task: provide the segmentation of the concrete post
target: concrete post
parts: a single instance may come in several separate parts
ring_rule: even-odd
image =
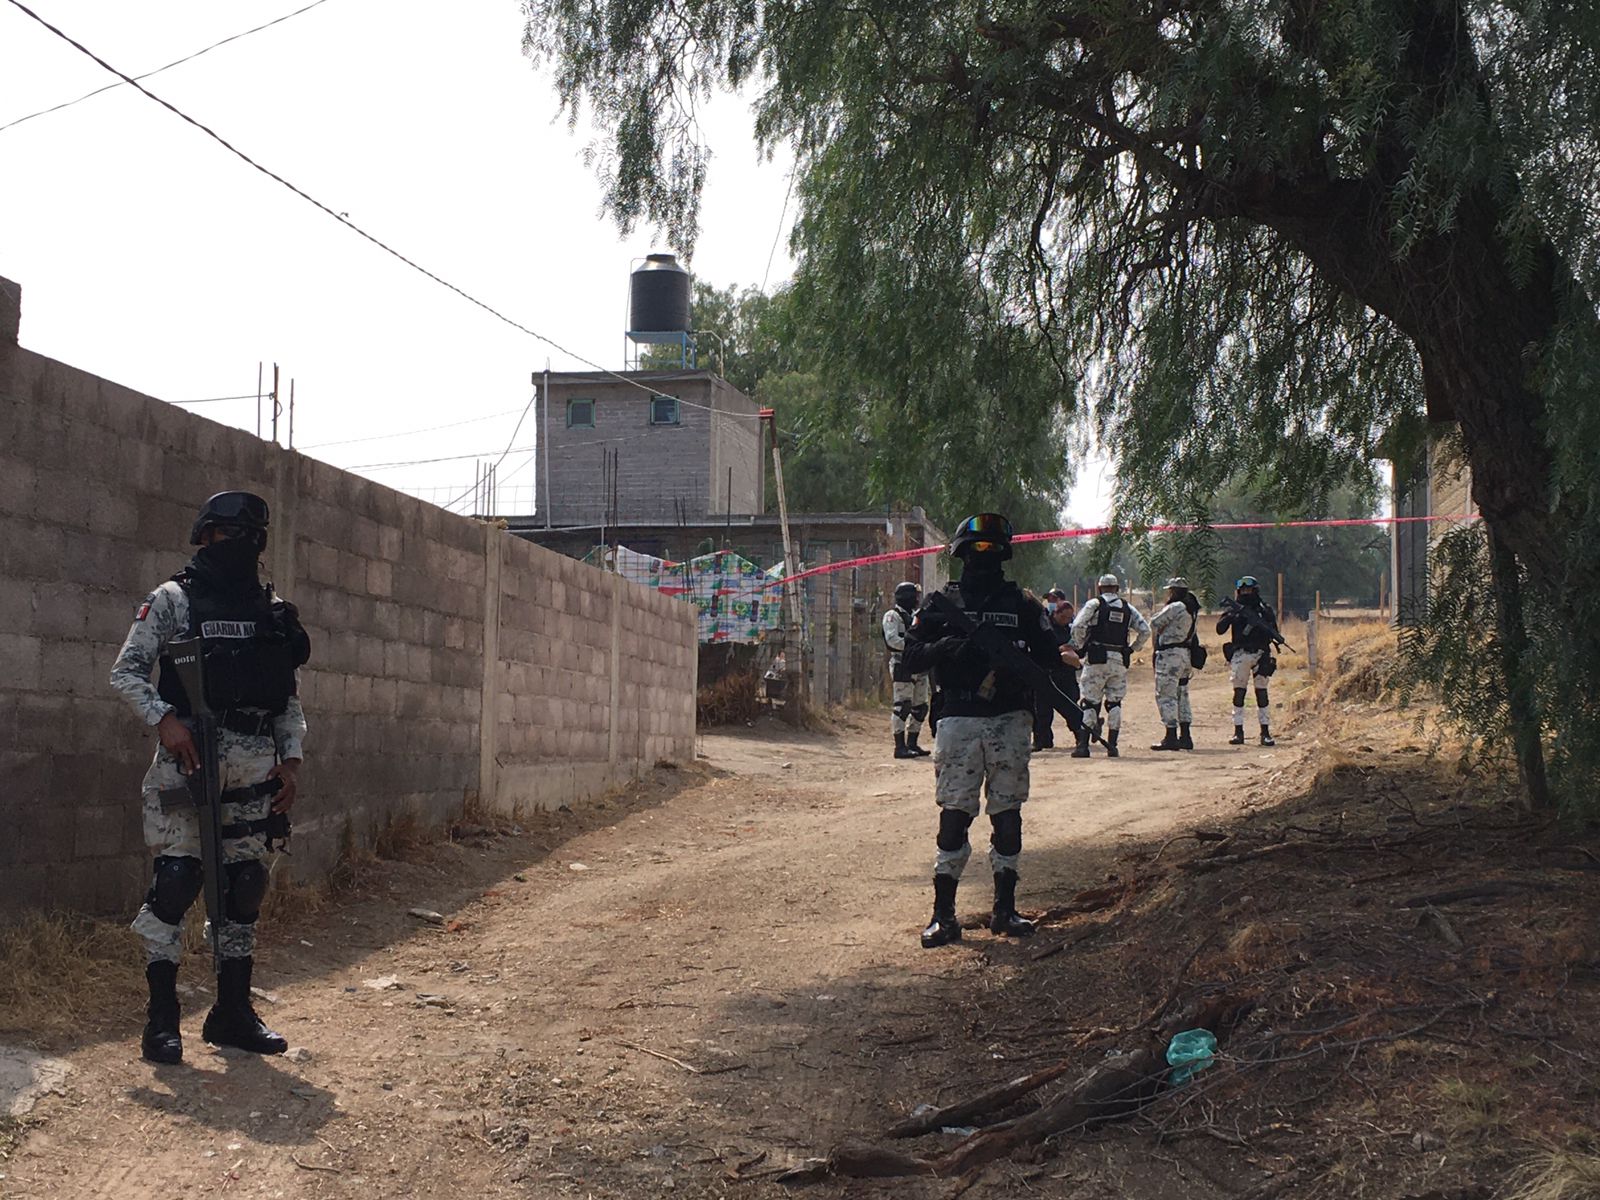
[[[269,540],[269,565],[272,581],[278,594],[293,601],[295,589],[299,486],[299,456],[291,451],[276,451],[274,455],[273,507],[271,513],[271,532]]]
[[[608,576],[611,612],[610,633],[610,677],[609,700],[608,760],[614,769],[617,765],[621,756],[622,658],[623,650],[621,617],[624,601],[623,596],[624,578],[612,573]]]
[[[483,622],[482,682],[479,727],[480,737],[478,791],[480,803],[487,812],[498,809],[498,767],[496,754],[498,734],[498,702],[501,694],[499,642],[504,540],[508,535],[494,524],[485,524],[483,528],[485,561]]]

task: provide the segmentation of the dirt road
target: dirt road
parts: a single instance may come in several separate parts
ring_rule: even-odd
[[[927,917],[934,820],[931,765],[889,757],[886,714],[865,713],[826,736],[775,730],[703,737],[704,758],[688,770],[661,770],[633,792],[578,814],[556,814],[518,835],[474,839],[378,868],[363,895],[276,930],[257,974],[276,1001],[259,1006],[300,1051],[275,1061],[215,1053],[197,1040],[204,995],[186,1003],[187,1063],[162,1070],[137,1061],[132,1020],[121,1039],[73,1048],[66,1094],[48,1098],[0,1182],[0,1196],[142,1198],[202,1194],[343,1197],[778,1195],[761,1173],[818,1152],[849,1131],[875,1132],[916,1105],[1000,1080],[1056,1053],[982,1019],[1050,943],[1049,927],[1030,943],[1007,943],[976,931],[962,946],[924,953],[914,936]],[[1228,747],[1225,678],[1209,671],[1196,682],[1198,752],[1172,756],[1145,749],[1158,734],[1147,668],[1135,676],[1124,759],[1073,761],[1063,750],[1035,757],[1020,905],[1036,909],[1106,880],[1120,845],[1230,814],[1274,773],[1295,771],[1304,753],[1291,732],[1276,750]],[[990,898],[980,820],[961,911],[985,909]],[[943,1195],[949,1184],[898,1182],[896,1195]],[[406,915],[415,906],[444,914],[444,927]],[[1073,998],[1085,1024],[1096,1018],[1094,996]],[[184,978],[203,983],[198,959]]]

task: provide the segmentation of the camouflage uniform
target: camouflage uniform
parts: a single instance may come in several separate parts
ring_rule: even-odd
[[[936,803],[943,809],[954,809],[973,819],[980,813],[980,795],[985,795],[988,817],[1019,809],[1028,798],[1030,782],[1029,767],[1033,715],[1026,711],[1013,711],[994,716],[954,716],[941,718],[935,737]],[[960,877],[971,852],[970,842],[964,841],[957,850],[938,848],[934,873]],[[1004,854],[991,845],[989,858],[993,872],[1017,870],[1019,854]]]
[[[901,661],[912,616],[896,606],[885,613],[882,620],[883,635],[890,652],[889,657],[892,693],[891,732],[896,735],[907,735],[913,742],[920,734],[921,727],[928,714],[930,699],[930,682],[926,672],[902,679]]]
[[[1151,628],[1147,620],[1128,602],[1119,596],[1102,594],[1087,600],[1072,623],[1073,645],[1086,660],[1079,674],[1081,704],[1092,724],[1099,724],[1098,708],[1104,701],[1106,729],[1117,732],[1121,725],[1121,705],[1126,696],[1128,668],[1121,653],[1109,652],[1104,663],[1088,662],[1087,650],[1102,607],[1110,602],[1126,607],[1131,637],[1127,647],[1129,656],[1138,651],[1150,636]]]
[[[142,604],[114,663],[109,682],[152,728],[172,709],[151,682],[152,673],[170,641],[188,636],[190,621],[189,597],[177,582],[162,583]],[[218,734],[220,780],[223,791],[260,783],[279,760],[301,758],[306,723],[299,697],[290,697],[285,711],[274,719],[271,735],[251,736],[223,729]],[[191,806],[163,810],[160,793],[188,786],[176,759],[160,745],[142,783],[145,840],[155,856],[201,858],[198,815]],[[161,921],[146,902],[131,925],[143,941],[149,961],[179,961],[181,951],[181,927]],[[249,958],[254,951],[254,924],[225,922],[220,932],[222,958]],[[265,834],[223,839],[224,861],[230,863],[264,859],[267,853]],[[243,804],[223,804],[222,815],[225,825],[258,820],[268,816],[273,798],[264,795]]]
[[[1193,722],[1187,686],[1193,671],[1189,646],[1172,644],[1188,641],[1194,629],[1195,620],[1182,600],[1170,602],[1150,618],[1150,627],[1157,647],[1154,656],[1154,667],[1158,710],[1163,724],[1169,728]]]

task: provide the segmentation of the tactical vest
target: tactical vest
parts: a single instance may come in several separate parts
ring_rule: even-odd
[[[902,622],[902,641],[914,622],[914,615],[896,604],[891,611],[899,614]],[[884,630],[883,635],[885,643],[892,656],[899,655],[902,651],[889,644],[888,634]]]
[[[933,675],[943,694],[946,715],[956,716],[988,716],[1032,708],[1031,693],[1019,682],[1002,673],[998,673],[976,656],[961,656],[957,660],[937,667]],[[1041,610],[1028,604],[1020,588],[1013,581],[1004,581],[976,606],[967,603],[956,583],[946,590],[974,622],[988,624],[999,628],[1020,645],[1026,642],[1026,623],[1038,624]]]
[[[1102,594],[1099,598],[1096,619],[1092,627],[1086,648],[1089,662],[1097,665],[1106,663],[1111,651],[1123,656],[1129,641],[1130,608],[1120,597],[1108,598]]]
[[[187,637],[200,637],[204,640],[203,663],[207,707],[219,715],[244,708],[276,715],[283,713],[297,689],[295,670],[309,659],[309,639],[288,604],[272,600],[265,586],[248,597],[223,597],[197,583],[186,571],[173,577],[183,589],[190,605]],[[161,656],[157,693],[182,717],[193,715],[190,701],[168,655]]]
[[[1183,602],[1188,621],[1188,628],[1182,637],[1172,641],[1170,633],[1157,643],[1156,650],[1162,650],[1175,649],[1191,647],[1195,640],[1197,631],[1196,610],[1190,608],[1186,600]]]

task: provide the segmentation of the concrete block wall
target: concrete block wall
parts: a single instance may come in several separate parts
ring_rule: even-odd
[[[310,728],[292,864],[296,876],[314,879],[333,865],[346,835],[363,845],[399,813],[442,822],[475,798],[505,813],[577,802],[663,759],[693,756],[695,626],[691,608],[508,535],[18,347],[0,330],[0,768],[0,912],[41,905],[114,913],[135,903],[147,884],[148,860],[140,818],[139,786],[155,737],[106,685],[109,668],[142,598],[187,561],[189,524],[206,496],[231,487],[258,491],[274,506],[265,574],[299,607],[314,647],[300,686]]]

